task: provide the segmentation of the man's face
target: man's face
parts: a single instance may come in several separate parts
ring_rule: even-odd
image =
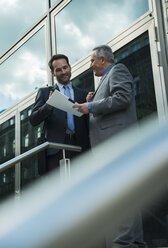
[[[53,68],[52,74],[56,77],[58,82],[65,85],[69,83],[70,81],[71,73],[71,69],[70,65],[68,65],[66,60],[64,59],[57,59],[59,60],[54,60],[52,64]]]
[[[102,58],[98,59],[95,54],[95,51],[93,51],[91,55],[91,60],[90,67],[93,69],[95,76],[99,76],[98,77],[103,75],[104,69]]]

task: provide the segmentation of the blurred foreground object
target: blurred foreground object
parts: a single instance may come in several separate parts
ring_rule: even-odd
[[[42,248],[55,247],[59,248],[92,247],[97,244],[105,232],[117,227],[121,222],[127,220],[131,215],[135,214],[138,210],[157,198],[161,192],[167,181],[168,163],[168,128],[167,121],[159,124],[157,119],[153,119],[143,123],[139,129],[133,127],[118,135],[94,149],[93,153],[87,153],[75,161],[71,170],[71,181],[61,181],[57,172],[42,180],[25,192],[20,201],[14,202],[10,200],[4,203],[0,209],[0,217],[1,221],[0,230],[0,245],[4,248],[8,247],[27,248]]]

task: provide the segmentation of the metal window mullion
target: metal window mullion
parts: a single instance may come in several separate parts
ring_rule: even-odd
[[[154,19],[151,23],[151,24],[148,31],[149,35],[150,50],[152,66],[153,78],[155,91],[157,108],[158,118],[160,121],[164,119],[165,117],[166,110],[165,107],[167,101],[165,91],[163,79],[161,75],[161,68],[159,65],[159,59],[157,41],[157,37],[156,33]]]
[[[21,151],[21,137],[20,132],[21,134],[20,116],[20,113],[17,109],[15,117],[15,156],[16,156],[20,155]],[[15,165],[15,199],[18,199],[20,197],[21,191],[21,164],[20,162]]]
[[[167,43],[165,37],[166,37],[165,24],[163,18],[163,13],[162,4],[160,0],[154,0],[155,8],[155,19],[157,27],[158,42],[159,42],[160,47],[158,52],[160,64],[159,63],[160,67],[161,74],[163,78],[165,91],[166,100],[165,103],[165,110],[167,115],[168,113],[168,106],[167,108],[168,102],[168,84],[167,86],[168,78],[168,73],[167,75],[168,67],[168,52]]]
[[[47,14],[46,31],[46,48],[47,52],[46,50],[47,56],[47,64],[50,59],[52,55],[52,45],[51,28],[51,21],[50,4],[50,0],[46,0],[47,10]],[[47,65],[47,70],[48,84],[50,86],[54,84],[52,75],[48,66]]]

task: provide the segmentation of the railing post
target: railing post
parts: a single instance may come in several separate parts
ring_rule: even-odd
[[[57,143],[50,142],[46,142],[31,149],[21,154],[20,153],[19,146],[18,146],[20,138],[18,130],[20,130],[20,126],[18,124],[17,129],[18,129],[15,136],[16,141],[17,144],[15,150],[16,157],[13,158],[0,165],[0,172],[4,171],[9,168],[13,166],[15,166],[15,199],[19,199],[20,198],[21,190],[21,162],[31,156],[36,154],[44,149],[48,148],[52,148],[59,149],[63,150],[63,158],[60,162],[60,174],[63,180],[70,180],[70,159],[65,158],[65,150],[80,152],[81,152],[81,147],[79,146],[70,145]],[[19,122],[20,115],[18,115],[15,122]]]
[[[70,159],[67,159],[65,156],[65,149],[62,149],[63,154],[63,158],[64,159],[60,160],[60,176],[62,180],[69,180],[70,178]]]

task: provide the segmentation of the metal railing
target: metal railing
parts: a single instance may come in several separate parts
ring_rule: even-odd
[[[39,181],[24,193],[24,197],[13,207],[13,201],[10,200],[0,207],[0,243],[1,247],[34,248],[51,248],[55,247],[60,248],[78,247],[83,248],[100,247],[96,244],[108,234],[111,238],[117,226],[139,210],[139,208],[148,204],[158,196],[167,182],[168,176],[168,127],[167,122],[159,124],[152,121],[140,127],[140,129],[132,128],[125,133],[115,137],[95,149],[92,153],[88,153],[73,162],[71,180],[62,185],[59,179],[59,174],[53,173],[45,180]]]
[[[83,149],[79,146],[69,145],[57,143],[50,142],[46,142],[33,148],[7,161],[2,164],[0,164],[0,172],[2,172],[7,169],[13,166],[34,155],[43,150],[48,148],[52,148],[62,150],[63,154],[63,158],[61,161],[61,169],[62,167],[61,173],[62,177],[65,172],[64,178],[65,177],[69,177],[70,175],[70,160],[65,158],[65,150],[73,151],[77,152],[81,152],[81,149]],[[17,170],[17,174],[15,169],[15,191],[16,197],[19,196],[20,192],[21,178],[20,174],[20,170]]]

